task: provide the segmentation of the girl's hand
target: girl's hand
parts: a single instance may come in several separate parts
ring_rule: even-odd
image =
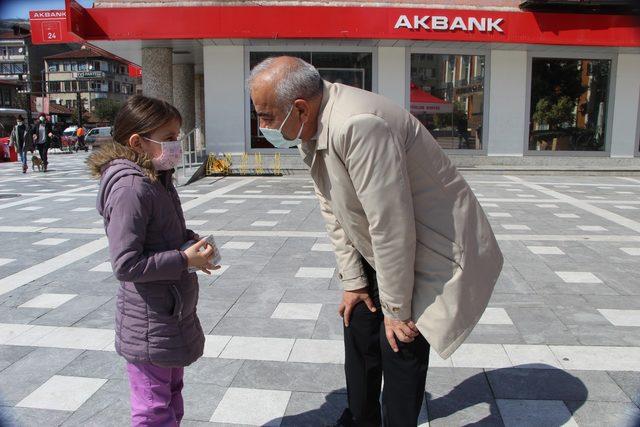
[[[195,267],[201,269],[209,274],[208,269],[213,268],[210,261],[214,253],[214,248],[208,245],[205,238],[200,240],[196,243],[185,250],[184,252],[187,258],[189,267]]]

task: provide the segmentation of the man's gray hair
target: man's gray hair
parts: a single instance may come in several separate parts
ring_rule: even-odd
[[[282,75],[276,83],[274,87],[277,107],[284,110],[289,108],[296,99],[302,99],[309,100],[321,94],[323,89],[323,81],[317,69],[310,64],[299,58],[292,57],[293,63],[285,68]],[[251,89],[257,77],[263,73],[271,71],[278,57],[269,57],[261,62],[252,69],[248,82],[249,89]]]

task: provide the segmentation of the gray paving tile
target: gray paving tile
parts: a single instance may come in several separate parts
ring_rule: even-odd
[[[47,313],[33,321],[32,323],[36,324],[54,326],[70,326],[79,321],[112,299],[114,297],[87,295],[79,295],[64,305]]]
[[[61,425],[70,415],[70,413],[65,411],[60,411],[39,409],[27,408],[20,408],[4,406],[0,406],[0,425],[7,426],[40,426]]]
[[[570,332],[550,309],[538,308],[528,308],[520,307],[518,308],[508,308],[506,309],[515,326],[522,336],[525,343],[530,344],[566,344],[573,343],[577,344],[577,341]]]
[[[343,365],[281,362],[246,361],[231,385],[234,387],[313,392],[331,392],[345,388],[344,369]]]
[[[59,370],[58,375],[97,378],[114,379],[127,379],[126,368],[126,360],[115,352],[107,351],[85,351],[60,371]]]
[[[281,424],[282,427],[317,426],[325,426],[334,425],[341,415],[343,411],[348,405],[347,401],[346,390],[341,390],[329,394],[319,393],[293,392],[289,400],[289,403]]]
[[[338,313],[338,304],[323,304],[314,329],[312,337],[314,339],[320,339],[343,340],[343,320]]]
[[[62,349],[42,348],[38,348],[4,370],[0,374],[0,400],[6,405],[14,405],[36,389],[81,354],[81,350]]]
[[[487,370],[487,376],[496,398],[501,399],[551,400],[582,401],[590,400],[612,402],[628,402],[629,398],[611,378],[605,372],[589,371],[566,371],[558,369],[546,369],[508,368],[510,369]]]
[[[185,382],[185,387],[183,390],[183,394],[185,410],[185,418],[191,420],[206,422],[210,420],[216,408],[224,396],[227,389],[213,384],[197,383],[191,383]]]
[[[304,320],[272,319],[250,318],[223,318],[212,331],[213,334],[221,335],[242,336],[268,337],[281,338],[311,338],[314,331],[316,321]]]
[[[571,333],[581,345],[591,345],[600,346],[604,345],[617,346],[640,346],[640,328],[634,327],[618,327],[610,325],[579,325],[577,326],[567,326]]]
[[[602,402],[594,402],[590,401],[584,402],[570,402],[565,402],[567,407],[580,427],[618,426],[621,427],[637,427],[640,423],[640,409],[632,403]]]
[[[222,387],[229,387],[244,363],[244,361],[239,360],[206,358],[201,358],[190,366],[185,368],[184,380],[186,384],[199,383],[216,385]]]
[[[640,309],[640,296],[625,295],[621,296],[614,295],[610,296],[598,295],[583,295],[584,299],[588,302],[591,307],[606,309]]]
[[[616,383],[627,395],[636,406],[640,407],[640,374],[637,372],[633,372],[618,371],[614,372],[608,372],[608,374]]]
[[[0,372],[12,364],[21,359],[36,349],[32,347],[12,346],[0,345]]]
[[[520,344],[525,342],[520,332],[515,325],[500,325],[478,324],[474,329],[465,342],[470,343],[497,344]]]
[[[500,416],[490,387],[485,374],[482,369],[460,368],[432,368],[428,369],[426,386],[427,406],[430,425],[435,426],[467,425],[472,424],[502,426]]]
[[[64,427],[70,426],[85,427],[83,426],[100,427],[114,427],[130,425],[130,408],[129,385],[127,380],[121,380],[113,379],[108,381],[62,424]]]

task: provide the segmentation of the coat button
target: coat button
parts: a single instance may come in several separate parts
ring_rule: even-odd
[[[343,278],[343,277],[342,273],[339,273],[338,276],[338,278],[342,280]]]
[[[393,307],[392,310],[394,312],[398,312],[399,310],[399,308],[397,307]]]

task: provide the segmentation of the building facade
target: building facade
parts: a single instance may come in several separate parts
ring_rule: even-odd
[[[245,82],[253,66],[268,56],[285,54],[298,56],[315,65],[326,80],[348,84],[385,95],[414,114],[460,164],[558,164],[605,161],[618,164],[638,164],[640,141],[640,20],[623,7],[613,10],[583,10],[579,5],[568,11],[552,1],[553,11],[527,10],[532,1],[502,0],[473,1],[453,0],[445,5],[429,0],[337,2],[298,1],[294,4],[272,1],[261,2],[261,7],[252,7],[250,2],[186,0],[179,2],[139,0],[95,1],[93,9],[84,9],[67,0],[67,25],[76,34],[143,67],[143,93],[173,101],[193,126],[203,128],[208,152],[275,152],[260,134]],[[172,22],[169,26],[143,24],[147,22]],[[82,26],[90,20],[94,26]]]
[[[129,63],[113,55],[84,44],[80,49],[49,56],[45,58],[45,69],[46,91],[51,101],[73,110],[78,109],[78,98],[82,103],[83,112],[94,112],[97,100],[108,99],[122,103],[130,96],[140,91],[140,77],[130,75]]]

